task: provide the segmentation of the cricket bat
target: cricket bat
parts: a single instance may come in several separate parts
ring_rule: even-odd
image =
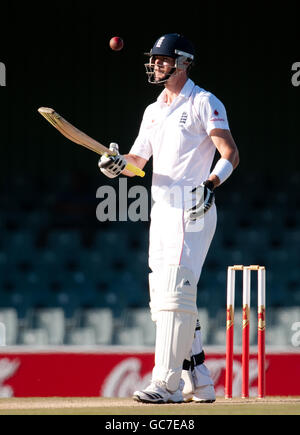
[[[73,142],[78,144],[95,152],[100,155],[104,155],[113,156],[117,154],[103,145],[99,142],[93,139],[86,134],[75,127],[67,121],[53,109],[44,107],[42,107],[37,110],[43,117],[63,135]],[[145,172],[128,162],[125,168],[136,175],[144,178]]]

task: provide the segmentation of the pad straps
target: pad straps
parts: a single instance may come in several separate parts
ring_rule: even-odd
[[[205,354],[203,350],[201,353],[194,355],[191,356],[191,361],[185,359],[183,363],[183,370],[193,370],[195,366],[203,364],[205,360]]]

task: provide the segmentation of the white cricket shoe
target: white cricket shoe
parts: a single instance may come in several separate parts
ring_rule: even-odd
[[[183,401],[182,389],[184,384],[183,381],[180,381],[180,385],[178,389],[173,393],[169,392],[166,387],[166,383],[159,381],[152,381],[150,385],[144,390],[140,391],[135,391],[133,395],[133,400],[140,402],[147,403],[161,404],[170,403],[182,403]]]
[[[193,392],[185,393],[183,394],[184,400],[184,402],[208,403],[214,403],[216,399],[215,390],[213,385],[204,385],[206,386],[197,387]]]

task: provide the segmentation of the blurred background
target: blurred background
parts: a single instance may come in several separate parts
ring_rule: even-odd
[[[198,56],[190,77],[200,86],[216,95],[225,104],[232,133],[239,148],[241,163],[229,180],[217,190],[218,227],[199,282],[198,304],[205,345],[225,345],[226,268],[232,264],[265,264],[267,271],[267,344],[285,346],[292,345],[293,326],[300,318],[300,265],[299,248],[300,234],[299,107],[300,87],[292,84],[292,64],[300,61],[294,14],[273,7],[272,11],[255,11],[245,4],[232,15],[227,6],[222,8],[214,3],[175,7],[167,13],[159,6],[126,4],[109,6],[94,2],[65,1],[48,4],[34,2],[1,4],[0,60],[6,67],[6,86],[0,86],[0,135],[1,157],[0,188],[0,321],[6,325],[6,344],[47,345],[154,344],[154,329],[148,310],[148,271],[147,258],[149,222],[99,222],[96,217],[97,200],[96,191],[101,186],[110,184],[118,191],[118,180],[109,180],[98,171],[97,155],[65,139],[37,113],[39,106],[52,107],[78,128],[107,145],[112,141],[119,143],[122,153],[128,152],[137,135],[145,107],[156,99],[161,90],[148,84],[144,68],[145,54],[160,35],[173,32],[182,33],[194,42]],[[150,188],[152,163],[148,162],[145,179],[128,179],[128,189],[137,184]],[[109,41],[112,36],[121,36],[126,44],[121,52],[110,51]],[[241,317],[241,282],[237,279],[237,323]],[[255,326],[256,278],[253,274],[252,315]],[[241,327],[234,338],[240,343]],[[255,343],[255,327],[250,342]]]

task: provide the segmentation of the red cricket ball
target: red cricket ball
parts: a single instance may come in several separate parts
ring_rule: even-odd
[[[111,39],[109,43],[111,49],[115,51],[119,51],[123,48],[124,44],[124,43],[121,37],[116,36],[112,38]]]

